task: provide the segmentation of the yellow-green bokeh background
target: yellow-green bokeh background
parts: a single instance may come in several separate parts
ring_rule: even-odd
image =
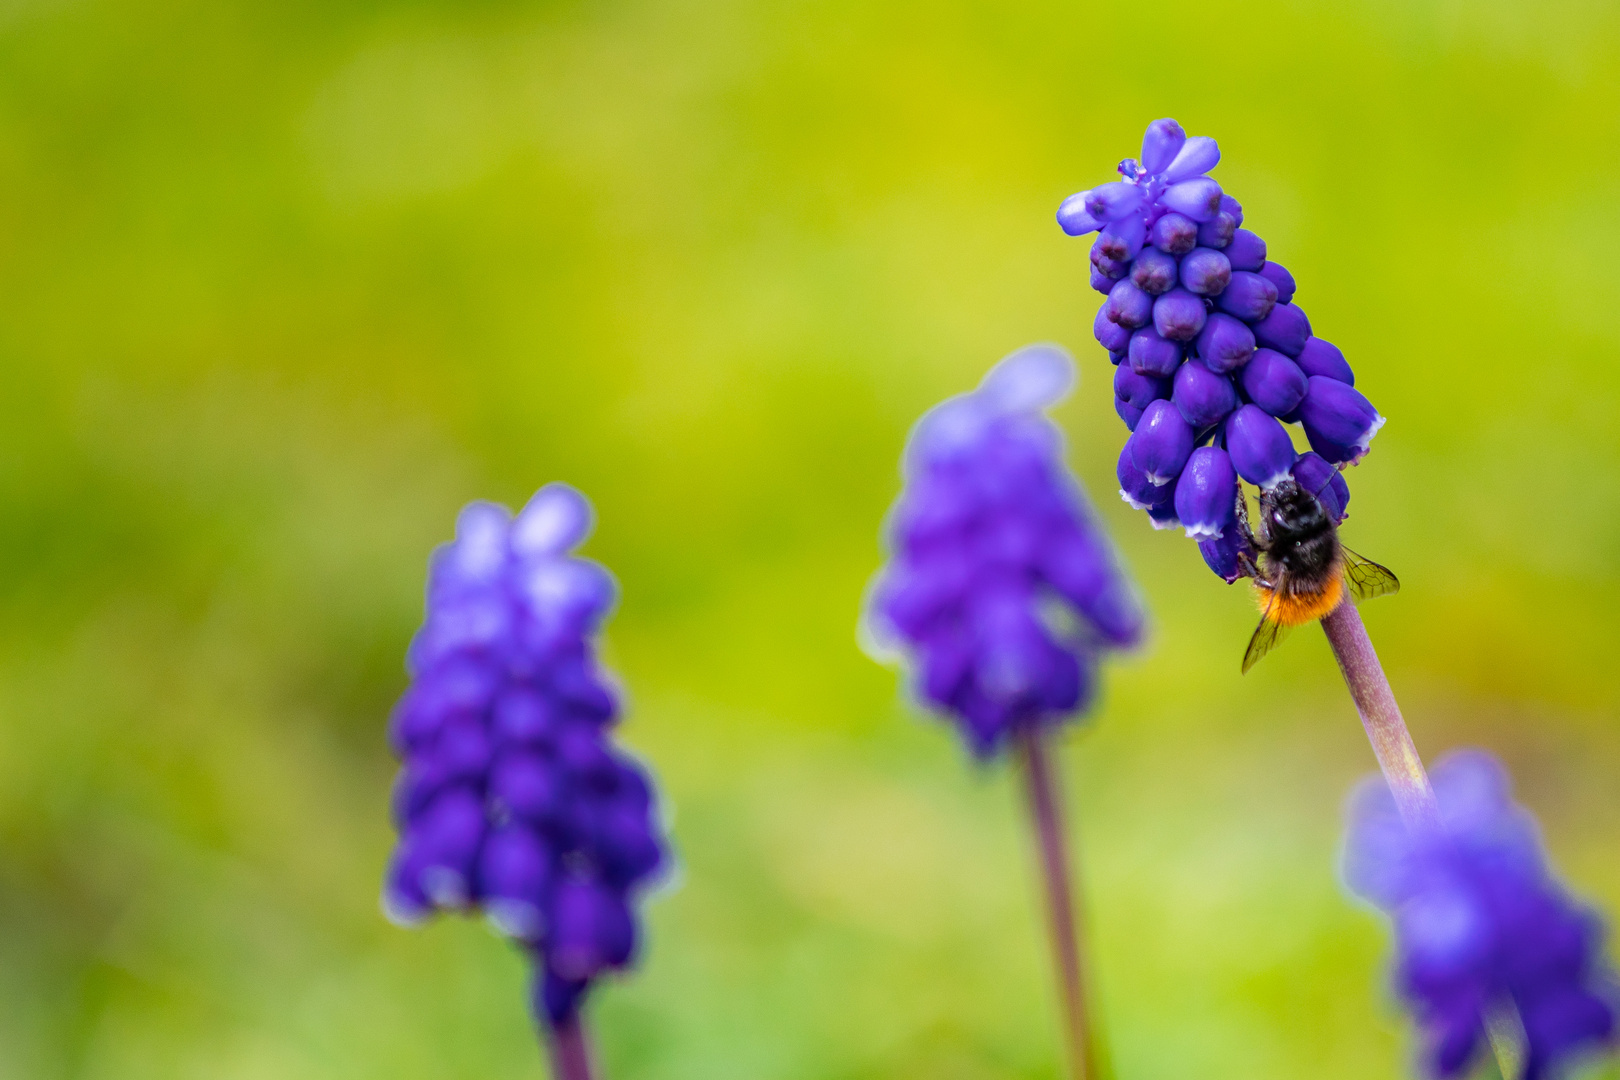
[[[1406,590],[1365,613],[1423,752],[1483,744],[1507,759],[1567,878],[1611,917],[1620,914],[1620,660],[1620,10],[1597,0],[1264,0],[1251,4],[868,4],[835,0],[286,0],[0,0],[0,1077],[10,1080],[541,1078],[518,958],[475,922],[397,930],[377,910],[391,764],[382,738],[430,553],[467,499],[519,502],[544,481],[569,480],[596,500],[601,523],[588,548],[624,586],[606,646],[633,699],[624,737],[656,765],[673,804],[682,875],[652,907],[644,968],[591,1006],[611,1080],[1058,1077],[1058,1046],[1017,792],[1002,769],[971,769],[945,730],[904,707],[893,676],[857,651],[855,617],[909,422],[1019,344],[1055,339],[1079,356],[1081,392],[1059,410],[1073,457],[1152,604],[1152,643],[1113,671],[1095,727],[1065,743],[1110,1046],[1120,1079],[1360,1080],[1407,1075],[1410,1044],[1384,986],[1385,929],[1341,894],[1335,870],[1341,799],[1372,760],[1323,641],[1305,632],[1246,679],[1236,669],[1254,610],[1204,570],[1193,548],[1112,498],[1120,428],[1091,324],[1085,242],[1063,238],[1051,218],[1062,196],[1103,179],[1161,114],[1221,139],[1219,176],[1300,283],[1299,299],[1391,422],[1352,479],[1351,544],[1398,569]]]

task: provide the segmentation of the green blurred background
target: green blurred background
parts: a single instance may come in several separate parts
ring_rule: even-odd
[[[682,876],[652,907],[644,968],[591,1006],[611,1078],[1059,1077],[1055,1021],[1017,790],[1003,768],[976,769],[856,646],[855,619],[908,424],[1017,345],[1049,338],[1076,350],[1082,388],[1059,412],[1072,454],[1153,607],[1153,641],[1113,671],[1094,727],[1065,741],[1105,1022],[1120,1078],[1334,1079],[1405,1076],[1411,1045],[1385,987],[1385,928],[1341,893],[1335,872],[1341,800],[1373,761],[1321,636],[1303,633],[1246,679],[1237,665],[1255,610],[1205,571],[1193,547],[1114,499],[1110,367],[1091,337],[1085,241],[1064,239],[1051,217],[1062,196],[1102,180],[1161,114],[1221,140],[1220,179],[1294,275],[1317,330],[1342,346],[1389,423],[1353,480],[1349,542],[1400,572],[1405,592],[1365,611],[1423,752],[1480,744],[1505,756],[1569,880],[1611,917],[1620,914],[1620,661],[1620,11],[1597,0],[1366,0],[1157,5],[521,0],[0,0],[0,1078],[542,1078],[518,956],[470,920],[401,931],[378,913],[392,765],[382,735],[420,608],[425,559],[467,499],[519,502],[546,480],[570,480],[597,501],[601,526],[587,548],[622,579],[606,650],[633,697],[624,737],[657,766],[673,804]]]

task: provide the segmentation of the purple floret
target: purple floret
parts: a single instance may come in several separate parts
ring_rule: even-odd
[[[432,556],[426,617],[407,654],[412,682],[395,711],[390,740],[404,762],[395,791],[395,817],[400,835],[384,889],[384,908],[397,922],[416,923],[443,909],[477,910],[532,955],[536,966],[535,1004],[552,1023],[566,1020],[599,974],[629,965],[635,937],[633,903],[667,864],[666,842],[645,770],[611,742],[610,728],[619,711],[618,694],[596,662],[595,637],[616,596],[608,571],[571,553],[591,530],[591,508],[582,495],[563,484],[543,487],[514,519],[504,507],[474,502],[458,518],[456,538]]]
[[[1341,470],[1360,461],[1384,419],[1354,386],[1354,373],[1338,348],[1317,337],[1295,300],[1296,283],[1288,270],[1270,260],[1266,241],[1244,226],[1244,208],[1207,174],[1221,158],[1213,138],[1188,136],[1173,119],[1149,124],[1140,159],[1120,162],[1119,179],[1070,197],[1059,209],[1059,222],[1072,236],[1098,231],[1091,253],[1091,285],[1108,296],[1094,323],[1095,334],[1117,365],[1123,354],[1137,380],[1116,378],[1115,408],[1130,434],[1121,458],[1121,492],[1132,505],[1146,510],[1157,529],[1181,525],[1196,537],[1211,568],[1229,582],[1251,571],[1232,543],[1208,537],[1213,512],[1187,495],[1180,506],[1161,489],[1175,491],[1189,461],[1197,458],[1207,470],[1209,455],[1193,455],[1195,445],[1221,450],[1242,481],[1266,487],[1297,473],[1302,459],[1285,424],[1300,424],[1313,450],[1304,469],[1312,490],[1335,517],[1341,517],[1349,495]],[[1169,402],[1156,388],[1170,386]]]
[[[1410,828],[1404,824],[1382,778],[1365,780],[1351,802],[1344,860],[1345,879],[1353,891],[1391,915],[1397,939],[1396,986],[1424,1034],[1426,1071],[1438,1080],[1464,1076],[1486,1047],[1481,1015],[1515,1010],[1524,1034],[1522,1080],[1557,1076],[1576,1055],[1614,1044],[1617,997],[1602,954],[1605,930],[1595,914],[1573,900],[1551,873],[1533,817],[1511,800],[1510,779],[1501,764],[1484,751],[1466,750],[1446,755],[1430,773],[1442,816],[1439,828]]]
[[[1031,346],[1006,358],[972,391],[935,406],[913,429],[904,458],[904,488],[891,513],[888,534],[891,557],[878,576],[863,618],[871,644],[908,662],[916,695],[952,719],[976,755],[993,755],[1019,727],[1055,722],[1086,707],[1093,692],[1095,667],[1102,651],[1132,646],[1141,634],[1142,613],[1081,488],[1063,463],[1061,433],[1042,411],[1066,395],[1073,381],[1072,360],[1055,346]],[[1115,380],[1118,400],[1128,408],[1161,406],[1181,421],[1167,400],[1168,386],[1122,365]]]

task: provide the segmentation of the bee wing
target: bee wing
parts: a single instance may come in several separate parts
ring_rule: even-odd
[[[1369,560],[1347,548],[1343,548],[1344,556],[1344,573],[1346,584],[1353,598],[1358,602],[1381,596],[1396,594],[1399,590],[1400,584],[1396,576],[1385,567]]]
[[[1274,612],[1277,601],[1275,592],[1273,592],[1262,618],[1251,639],[1242,662],[1242,673],[1246,674],[1256,663],[1287,636],[1293,627],[1284,624],[1277,619]]]

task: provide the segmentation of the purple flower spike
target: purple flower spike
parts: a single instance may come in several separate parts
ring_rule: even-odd
[[[1160,200],[1162,205],[1194,222],[1201,223],[1212,220],[1220,211],[1221,189],[1216,182],[1205,176],[1174,184],[1165,190]]]
[[[1616,1030],[1616,988],[1603,954],[1605,931],[1597,915],[1573,899],[1552,873],[1533,817],[1512,801],[1510,779],[1501,764],[1483,750],[1461,750],[1444,756],[1430,774],[1441,820],[1434,826],[1410,828],[1402,820],[1382,778],[1364,780],[1351,801],[1344,855],[1344,877],[1351,890],[1391,915],[1396,938],[1396,985],[1424,1035],[1426,1072],[1437,1080],[1464,1076],[1486,1050],[1481,1011],[1512,1006],[1523,1032],[1522,1080],[1544,1080],[1566,1074],[1566,1066],[1580,1053],[1613,1046]]]
[[[1166,183],[1175,184],[1201,176],[1214,168],[1221,158],[1216,140],[1205,136],[1195,136],[1187,139],[1171,163],[1165,170],[1163,176]]]
[[[1133,505],[1147,510],[1155,527],[1206,528],[1208,516],[1188,502],[1178,508],[1160,489],[1176,487],[1195,445],[1223,451],[1241,481],[1269,488],[1293,473],[1335,517],[1342,515],[1350,492],[1336,466],[1358,462],[1383,419],[1353,387],[1354,375],[1337,347],[1313,336],[1310,321],[1293,302],[1297,284],[1256,233],[1244,228],[1244,207],[1207,174],[1220,158],[1213,139],[1187,136],[1173,120],[1155,121],[1144,136],[1142,158],[1119,163],[1120,178],[1066,202],[1064,221],[1079,229],[1092,220],[1107,227],[1092,245],[1090,284],[1108,296],[1093,326],[1116,367],[1115,409],[1129,432],[1120,466],[1121,493]],[[1208,565],[1227,582],[1254,570],[1233,544],[1205,539],[1201,544]],[[1286,424],[1301,424],[1314,453],[1300,459]]]
[[[611,744],[611,725],[618,712],[617,695],[596,663],[594,637],[616,598],[613,578],[600,566],[571,554],[592,530],[592,507],[578,491],[556,483],[541,489],[515,518],[491,503],[473,503],[458,518],[456,540],[435,552],[431,562],[426,617],[407,654],[412,683],[395,713],[394,745],[404,760],[394,803],[400,837],[384,888],[384,908],[396,921],[417,922],[438,910],[476,909],[533,955],[542,981],[564,979],[571,992],[547,999],[546,1016],[555,1023],[568,1019],[599,972],[629,964],[628,949],[597,949],[589,966],[576,963],[577,945],[556,918],[574,878],[585,874],[616,911],[622,932],[633,936],[632,902],[656,876],[668,857],[649,782],[642,769]]]
[[[1121,280],[1113,286],[1103,310],[1108,319],[1128,329],[1135,329],[1145,326],[1153,316],[1154,298],[1139,288],[1129,278]]]
[[[1137,331],[1129,338],[1128,355],[1130,367],[1140,374],[1164,378],[1171,376],[1182,362],[1182,347],[1176,342],[1165,339],[1153,327],[1146,327]]]
[[[1171,402],[1160,400],[1149,405],[1127,443],[1133,464],[1155,485],[1169,485],[1180,473],[1192,452],[1195,433]]]
[[[1301,488],[1314,496],[1336,523],[1342,522],[1346,512],[1349,499],[1348,485],[1339,470],[1314,452],[1305,452],[1295,463],[1292,471],[1296,482]]]
[[[1224,250],[1233,270],[1252,272],[1261,272],[1265,264],[1267,249],[1264,240],[1249,230],[1238,229],[1234,233],[1229,243]]]
[[[1297,360],[1299,367],[1308,376],[1321,376],[1334,379],[1354,386],[1354,373],[1339,348],[1322,339],[1313,337],[1306,341]]]
[[[1146,236],[1146,224],[1141,216],[1131,216],[1111,222],[1102,229],[1097,244],[1103,255],[1119,263],[1130,262],[1143,246]]]
[[[1235,529],[1227,529],[1219,538],[1199,540],[1199,549],[1208,567],[1228,584],[1234,583],[1241,577],[1247,576],[1247,570],[1240,556],[1247,556],[1252,563],[1255,554],[1245,538]],[[1233,503],[1235,512],[1235,493]]]
[[[907,444],[903,492],[890,514],[890,558],[875,580],[863,618],[863,638],[876,649],[906,659],[917,696],[952,719],[976,755],[990,756],[1018,729],[1057,721],[1087,704],[1093,683],[1092,670],[1102,649],[1132,644],[1141,633],[1142,614],[1080,487],[1063,463],[1062,435],[1042,411],[1066,395],[1074,377],[1071,358],[1054,346],[1032,346],[1001,360],[974,391],[939,404],[917,423]],[[1057,600],[1082,633],[1060,633],[1045,616]],[[1127,393],[1137,393],[1133,372],[1121,366]]]
[[[1099,309],[1094,321],[1094,334],[1098,342],[1106,349],[1111,352],[1126,350],[1130,345],[1132,333],[1130,329],[1121,325],[1109,318],[1109,310],[1106,304]]]
[[[1220,373],[1231,372],[1248,363],[1255,350],[1255,336],[1246,324],[1230,315],[1215,313],[1208,316],[1207,321],[1197,337],[1196,348],[1199,356],[1211,370]]]
[[[1090,194],[1088,190],[1067,197],[1060,206],[1056,216],[1059,225],[1067,235],[1074,236],[1083,235],[1099,229],[1104,223],[1091,215],[1086,208],[1086,201]]]
[[[1282,266],[1274,262],[1268,261],[1258,272],[1275,286],[1277,293],[1276,302],[1286,304],[1291,303],[1296,290],[1295,282],[1291,274]]]
[[[1364,396],[1348,384],[1323,376],[1310,376],[1307,393],[1299,408],[1299,416],[1312,449],[1331,463],[1357,463],[1368,451],[1372,439],[1385,422]]]
[[[1146,247],[1136,257],[1130,270],[1130,279],[1140,289],[1152,296],[1161,295],[1176,285],[1178,274],[1178,265],[1174,258],[1152,247]]]
[[[1284,417],[1292,413],[1304,399],[1307,389],[1307,376],[1294,362],[1282,354],[1270,349],[1258,349],[1239,377],[1245,395],[1256,405],[1273,416]]]
[[[1280,423],[1257,406],[1253,404],[1240,407],[1226,423],[1225,432],[1226,445],[1237,472],[1244,480],[1263,489],[1269,489],[1289,477],[1296,454],[1286,431]]]
[[[1142,146],[1141,161],[1142,168],[1149,174],[1161,173],[1171,165],[1187,140],[1187,136],[1179,123],[1169,118],[1153,121],[1146,130]]]
[[[1235,518],[1235,501],[1238,490],[1237,476],[1227,452],[1212,446],[1207,446],[1194,450],[1175,487],[1174,510],[1188,537],[1201,540],[1221,538],[1233,525]]]
[[[1310,324],[1303,311],[1293,304],[1278,304],[1273,307],[1270,313],[1254,325],[1256,340],[1262,346],[1274,349],[1291,357],[1299,356],[1311,334]]]
[[[1231,275],[1231,267],[1225,255],[1219,251],[1201,247],[1195,249],[1180,261],[1180,282],[1188,291],[1198,296],[1217,297],[1228,285]]]
[[[1202,363],[1192,362],[1181,365],[1174,377],[1171,400],[1188,424],[1196,431],[1201,431],[1218,423],[1238,408],[1239,401],[1230,377],[1212,372]]]
[[[1178,213],[1170,212],[1159,217],[1149,231],[1149,242],[1160,251],[1173,256],[1179,256],[1191,251],[1197,245],[1198,225],[1190,219]]]
[[[1136,185],[1116,180],[1093,188],[1086,196],[1084,203],[1085,211],[1098,222],[1111,222],[1134,213],[1142,207],[1144,200],[1143,190]]]
[[[1270,314],[1277,301],[1277,289],[1268,279],[1259,274],[1233,270],[1228,285],[1216,303],[1219,310],[1252,324],[1264,319]]]
[[[1158,298],[1154,303],[1152,316],[1154,327],[1160,336],[1170,340],[1183,342],[1192,340],[1204,326],[1206,319],[1206,310],[1202,299],[1185,289],[1176,288]]]

